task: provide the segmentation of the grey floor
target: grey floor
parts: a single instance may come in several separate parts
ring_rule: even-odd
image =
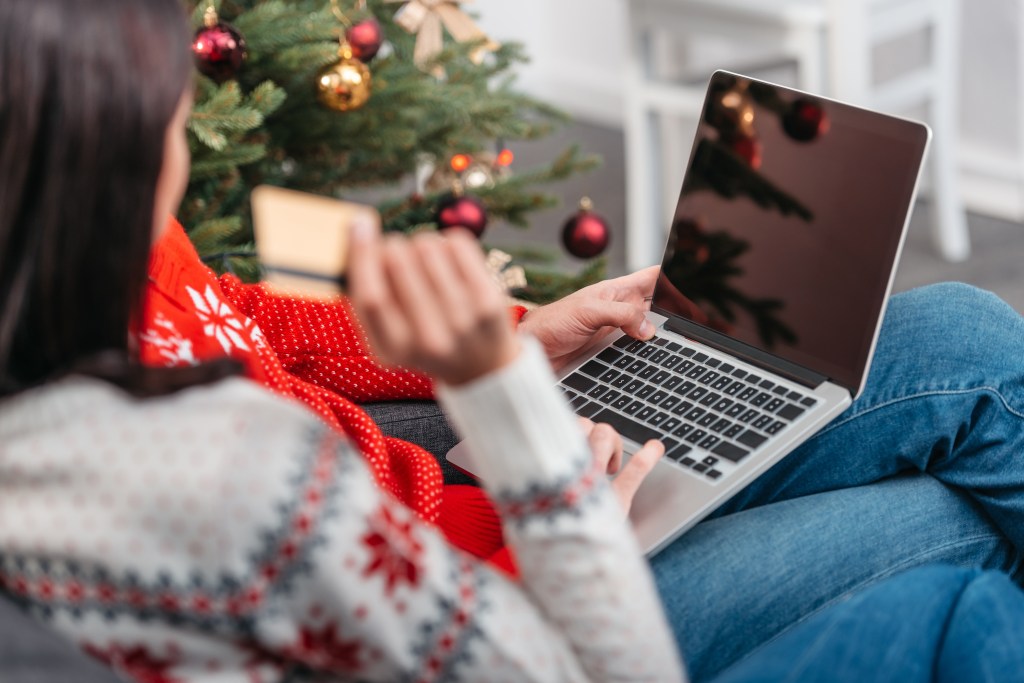
[[[485,241],[494,246],[530,243],[550,246],[557,250],[559,229],[582,195],[591,195],[598,209],[613,225],[613,240],[608,253],[610,275],[625,272],[622,232],[625,218],[624,150],[622,132],[599,126],[575,123],[546,141],[515,146],[516,167],[523,169],[550,160],[560,146],[578,143],[586,150],[604,157],[604,165],[588,175],[568,180],[552,188],[563,198],[563,206],[535,216],[534,227],[522,232],[500,224],[489,228]],[[927,220],[928,205],[922,201],[916,209],[897,276],[896,289],[901,290],[936,281],[957,280],[981,286],[999,294],[1019,311],[1024,312],[1024,226],[977,215],[970,216],[973,256],[964,264],[949,264],[938,258],[931,246]],[[108,672],[83,658],[66,646],[47,637],[40,627],[14,614],[10,606],[0,603],[0,683],[55,683],[67,681],[86,683],[109,683],[113,680]],[[578,266],[569,256],[563,256],[560,263],[567,268]]]
[[[623,137],[620,130],[577,122],[543,141],[517,145],[515,168],[526,169],[549,160],[561,148],[574,143],[603,158],[603,166],[596,171],[553,186],[552,191],[563,198],[563,207],[536,214],[531,229],[523,231],[500,225],[489,227],[484,240],[493,246],[513,245],[528,243],[544,245],[558,251],[560,226],[573,211],[581,195],[588,195],[613,227],[612,243],[607,252],[609,275],[622,274],[625,270],[623,239],[626,206]],[[972,255],[965,263],[949,264],[938,257],[930,241],[927,201],[920,201],[915,209],[895,283],[895,290],[899,291],[932,282],[953,280],[973,284],[996,292],[1018,311],[1024,313],[1024,225],[975,214],[969,214]],[[563,253],[559,264],[564,268],[576,268],[580,263]]]

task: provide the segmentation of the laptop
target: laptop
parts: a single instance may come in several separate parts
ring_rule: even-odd
[[[906,231],[930,134],[928,126],[728,72],[716,72],[710,79],[703,111],[675,210],[648,319],[657,327],[656,337],[643,343],[616,332],[603,346],[563,370],[558,384],[577,414],[613,425],[622,435],[629,453],[653,437],[665,443],[666,453],[635,495],[629,517],[644,551],[652,556],[837,417],[863,389]],[[450,463],[472,475],[473,457],[461,443],[447,455]]]

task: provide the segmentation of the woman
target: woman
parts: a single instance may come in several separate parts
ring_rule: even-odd
[[[540,346],[511,334],[500,297],[489,288],[473,243],[463,238],[378,242],[374,235],[357,230],[353,288],[369,333],[387,359],[416,365],[439,379],[445,404],[473,444],[489,447],[483,466],[523,572],[519,586],[456,552],[405,508],[378,491],[361,458],[310,415],[236,379],[213,383],[232,369],[219,364],[185,372],[142,369],[125,333],[138,313],[148,250],[182,194],[187,175],[188,35],[175,0],[9,0],[0,6],[0,282],[0,365],[4,400],[0,405],[0,588],[91,653],[145,680],[311,678],[323,674],[370,680],[458,677],[467,680],[676,680],[683,673],[649,574],[623,521],[621,508],[593,461],[606,468],[618,447],[604,428],[581,433],[555,392]],[[650,464],[661,449],[652,443],[632,461]]]

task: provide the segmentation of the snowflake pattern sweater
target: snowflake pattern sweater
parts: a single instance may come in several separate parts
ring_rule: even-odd
[[[347,435],[364,455],[377,482],[427,520],[438,523],[452,542],[482,558],[492,556],[502,545],[500,526],[492,506],[478,487],[443,487],[440,468],[433,456],[414,444],[384,436],[358,403],[371,401],[433,398],[430,380],[416,373],[382,367],[371,354],[361,329],[344,298],[329,302],[282,296],[260,284],[248,285],[231,275],[218,277],[203,264],[179,222],[172,220],[154,247],[149,268],[150,281],[138,335],[141,358],[149,364],[170,366],[196,363],[226,356],[241,362],[247,376],[282,395],[298,399],[329,424]],[[515,309],[517,319],[525,309]]]
[[[521,566],[520,584],[450,546],[434,527],[377,485],[365,459],[308,411],[240,378],[141,402],[98,380],[73,377],[0,403],[0,589],[35,616],[136,681],[148,683],[302,681],[675,681],[684,675],[646,564],[603,475],[595,470],[585,441],[557,389],[539,344],[527,338],[520,359],[499,372],[457,389],[440,388],[440,398],[475,454]]]

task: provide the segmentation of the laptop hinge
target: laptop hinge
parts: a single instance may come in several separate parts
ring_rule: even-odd
[[[664,325],[668,330],[699,342],[720,351],[731,354],[739,359],[809,388],[816,388],[829,379],[827,377],[723,335],[700,325],[684,320],[669,318]]]

